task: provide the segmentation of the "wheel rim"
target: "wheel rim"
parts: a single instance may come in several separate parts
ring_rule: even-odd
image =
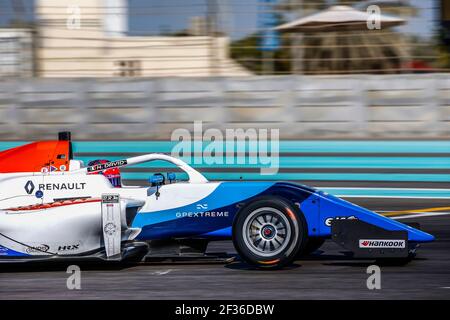
[[[291,227],[286,215],[279,210],[271,207],[264,207],[256,210],[249,214],[244,222],[243,227],[244,240],[249,250],[258,255],[266,257],[275,256],[283,251],[288,246],[291,235]]]

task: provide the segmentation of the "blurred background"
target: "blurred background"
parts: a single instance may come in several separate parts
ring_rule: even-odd
[[[114,279],[127,282],[123,287],[151,298],[184,297],[248,297],[258,290],[260,297],[342,298],[343,287],[349,297],[386,298],[446,298],[444,290],[449,288],[448,260],[450,192],[450,0],[60,0],[0,0],[0,151],[36,140],[56,139],[58,131],[72,131],[75,157],[86,164],[95,159],[116,160],[153,152],[171,153],[178,142],[170,139],[175,129],[187,129],[194,139],[201,139],[201,133],[193,135],[194,121],[201,122],[203,129],[270,129],[279,130],[279,150],[268,148],[269,160],[254,152],[247,140],[244,164],[235,156],[213,155],[214,159],[191,148],[192,156],[183,158],[210,180],[290,181],[310,185],[372,210],[405,222],[420,222],[424,230],[436,236],[439,242],[424,249],[410,272],[383,271],[383,293],[365,292],[365,266],[359,263],[352,265],[332,254],[333,263],[326,263],[318,257],[300,266],[301,277],[290,267],[287,278],[276,272],[276,290],[266,291],[267,272],[261,281],[241,276],[231,269],[231,278],[221,271],[222,286],[214,269],[191,268],[195,274],[174,269],[173,280],[149,281],[149,271],[139,271],[135,278],[118,274]],[[120,169],[124,185],[148,185],[151,174],[175,172],[178,180],[186,180],[186,176],[168,163],[157,161]],[[48,272],[40,277],[33,275],[38,287],[28,291],[29,295],[58,294],[60,274],[55,279]],[[83,297],[118,297],[106,294],[111,283],[90,281],[108,278],[90,273]],[[8,274],[0,289],[0,296],[24,298],[22,271],[14,293],[14,279]],[[260,169],[276,162],[280,165],[275,175],[262,175]],[[310,277],[314,282],[303,282],[308,266],[315,269]],[[340,270],[346,274],[345,283],[338,281]],[[295,292],[282,289],[287,280]],[[417,273],[423,281],[407,281]],[[143,291],[142,283],[151,283],[153,287]],[[192,286],[183,279],[188,277],[197,282]],[[213,250],[228,251],[229,245]],[[202,141],[203,152],[210,141]],[[68,296],[66,290],[58,298]]]
[[[195,121],[202,121],[203,128],[280,129],[280,173],[271,177],[259,177],[259,168],[248,166],[199,166],[210,179],[286,179],[331,187],[336,186],[367,187],[391,187],[420,186],[439,191],[427,191],[428,196],[449,198],[450,168],[450,0],[383,0],[377,1],[317,0],[0,0],[0,131],[1,149],[38,139],[55,138],[57,131],[70,130],[77,141],[76,153],[86,161],[100,157],[117,158],[120,153],[169,152],[175,143],[169,141],[174,128],[192,129]],[[151,165],[126,172],[126,180],[144,180],[144,173],[166,168]],[[355,192],[340,188],[336,193]]]
[[[162,2],[154,0],[1,0],[0,4],[1,16],[1,76],[30,77],[113,77],[196,76],[241,76],[287,74],[388,74],[446,72],[450,66],[448,54],[450,10],[447,0],[392,0],[370,1],[335,0],[170,0]],[[381,29],[368,29],[365,15],[370,16],[366,9],[375,4],[380,10]]]
[[[295,0],[120,0],[0,0],[0,114],[3,121],[0,125],[0,138],[9,140],[51,137],[58,130],[72,130],[78,139],[169,139],[172,131],[182,126],[192,130],[193,120],[203,121],[204,127],[279,128],[282,139],[337,138],[448,138],[450,131],[450,85],[448,74],[450,67],[450,2],[446,0],[321,1]]]

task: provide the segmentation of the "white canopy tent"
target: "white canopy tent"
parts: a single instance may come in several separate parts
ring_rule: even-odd
[[[391,32],[383,32],[388,28],[404,24],[405,20],[401,18],[380,14],[378,18],[381,30],[368,28],[368,22],[374,21],[370,12],[361,11],[349,6],[333,6],[325,10],[278,26],[276,30],[291,34],[291,41],[293,64],[293,73],[315,73],[316,68],[320,74],[329,71],[345,72],[354,70],[375,69],[395,69],[402,63],[398,62],[407,55],[407,51],[399,45],[399,38]]]
[[[367,30],[367,22],[372,20],[373,18],[370,13],[358,10],[349,6],[333,6],[325,10],[278,26],[275,29],[279,31],[312,32],[334,31],[347,30]],[[379,19],[381,24],[381,28],[397,26],[405,23],[405,20],[397,17],[393,17],[380,14]]]

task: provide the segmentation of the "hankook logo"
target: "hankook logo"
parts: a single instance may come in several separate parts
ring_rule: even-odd
[[[405,248],[406,241],[404,240],[388,240],[364,239],[360,239],[359,242],[359,248],[378,248],[382,249],[395,248],[401,248],[401,249]]]

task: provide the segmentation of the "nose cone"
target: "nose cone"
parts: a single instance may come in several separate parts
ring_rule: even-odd
[[[404,224],[397,220],[392,219],[358,206],[329,194],[325,195],[324,198],[339,206],[333,208],[345,208],[346,212],[345,216],[349,216],[352,215],[364,221],[385,229],[393,231],[398,230],[404,230],[408,232],[408,241],[423,243],[424,242],[430,242],[435,240],[434,236],[430,234],[405,224]],[[321,208],[326,207],[321,204]]]
[[[435,240],[435,238],[434,236],[430,234],[414,228],[409,226],[408,227],[409,241],[424,242],[430,242]]]

